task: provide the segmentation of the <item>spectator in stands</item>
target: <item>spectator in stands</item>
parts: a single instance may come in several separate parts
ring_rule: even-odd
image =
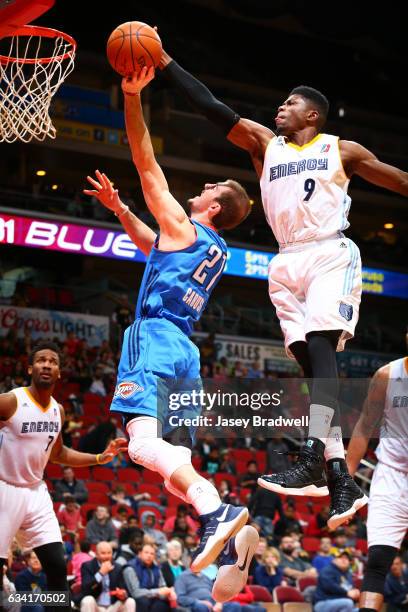
[[[269,441],[266,446],[267,462],[267,468],[266,466],[267,473],[275,473],[287,470],[290,466],[290,462],[289,458],[285,453],[289,451],[289,447],[283,439],[283,434],[279,431],[273,434],[275,435]]]
[[[257,481],[261,474],[259,473],[256,461],[251,460],[247,462],[247,471],[238,478],[238,483],[240,487],[250,489],[253,495],[258,488],[258,484]]]
[[[82,581],[81,568],[83,563],[90,561],[94,558],[90,553],[91,549],[91,541],[84,539],[79,543],[80,551],[75,553],[72,557],[72,573],[75,577],[72,587],[76,591],[80,589]]]
[[[167,546],[167,539],[165,534],[160,530],[155,528],[156,522],[156,515],[151,511],[144,511],[141,515],[141,523],[144,533],[152,537],[155,543],[158,548],[158,553],[160,557],[165,554]]]
[[[165,582],[168,587],[173,587],[176,579],[186,568],[181,561],[183,553],[183,546],[179,540],[173,539],[167,543],[167,560],[161,564],[161,569]]]
[[[176,518],[173,530],[171,534],[171,538],[173,539],[177,538],[183,541],[188,534],[192,534],[188,524],[185,516],[180,516]]]
[[[288,504],[286,508],[284,509],[283,514],[280,518],[276,523],[274,533],[277,538],[281,538],[284,534],[290,531],[295,531],[298,533],[302,533],[302,528],[301,524],[296,515],[296,510],[294,506]]]
[[[263,608],[261,604],[255,602],[255,595],[251,590],[248,585],[245,585],[241,591],[234,597],[228,601],[240,603],[240,612],[266,612],[265,608]]]
[[[114,485],[113,491],[108,494],[112,503],[127,506],[132,508],[133,512],[137,512],[138,506],[138,502],[142,500],[149,500],[151,497],[149,493],[140,493],[132,495],[127,494],[124,486],[120,484]]]
[[[219,471],[221,462],[219,455],[219,448],[212,448],[209,454],[205,456],[202,463],[201,470],[211,475],[215,474]]]
[[[47,586],[46,576],[42,569],[40,561],[34,551],[30,550],[24,553],[24,559],[27,567],[18,573],[15,578],[15,587],[17,592],[33,592],[37,593],[46,590]],[[32,606],[24,606],[24,612],[44,612],[45,608],[41,605],[34,605]]]
[[[280,564],[283,569],[286,578],[290,586],[296,586],[296,581],[300,578],[308,576],[317,577],[317,570],[309,563],[297,556],[295,550],[295,543],[292,537],[284,536],[281,541],[280,548],[281,556],[281,560]]]
[[[387,612],[400,612],[408,610],[408,571],[404,569],[402,559],[400,555],[395,557],[395,558],[388,574],[386,578],[384,590],[384,598],[387,605]]]
[[[95,369],[91,384],[88,392],[105,397],[106,397],[107,393],[103,379],[103,369],[101,366],[97,365]]]
[[[87,523],[86,530],[86,538],[93,544],[97,544],[102,541],[108,542],[112,548],[117,548],[118,544],[116,536],[116,532],[110,517],[107,507],[100,504],[95,510],[93,518]]]
[[[156,552],[154,546],[148,544],[144,544],[137,557],[131,560],[123,570],[123,575],[127,590],[136,602],[137,612],[170,612],[169,597],[175,597],[173,588],[167,587],[162,572],[155,562],[155,558]]]
[[[122,567],[113,561],[113,552],[110,543],[105,541],[100,541],[96,547],[96,558],[82,564],[81,571],[82,582],[81,589],[81,597],[80,608],[81,612],[135,612],[135,601],[126,593],[122,576]]]
[[[205,458],[210,453],[213,448],[218,448],[219,446],[217,442],[212,433],[206,432],[203,439],[198,442],[197,446],[197,450],[200,455]]]
[[[251,562],[249,571],[249,575],[254,576],[255,570],[263,561],[262,560],[264,554],[268,546],[268,542],[266,537],[260,536],[258,544],[255,553]]]
[[[170,517],[165,520],[163,527],[163,531],[167,536],[171,534],[174,530],[175,523],[176,519],[182,516],[186,519],[189,529],[189,533],[193,534],[197,532],[199,526],[198,522],[194,521],[188,513],[188,507],[184,504],[179,504],[175,515]]]
[[[347,540],[347,536],[344,527],[336,530],[333,534],[333,545],[330,551],[333,556],[336,556],[339,552],[346,551],[351,555],[351,550],[346,546]]]
[[[318,537],[324,534],[328,533],[327,522],[329,515],[329,506],[325,506],[316,514],[311,514],[308,523],[307,527],[305,527],[305,531],[306,535],[311,536]]]
[[[124,331],[132,324],[134,307],[130,305],[128,298],[126,294],[122,294],[119,299],[119,302],[114,311],[112,315],[112,321],[118,325],[120,334],[123,338]]]
[[[265,587],[272,593],[274,588],[280,585],[284,579],[283,569],[279,566],[280,562],[280,553],[275,547],[268,547],[265,551],[262,557],[262,563],[255,568],[254,577],[254,583]]]
[[[283,509],[281,499],[277,493],[259,487],[250,501],[248,507],[255,522],[259,524],[261,529],[261,534],[270,537],[274,531],[274,526],[273,521],[277,512],[282,519],[283,515]]]
[[[132,533],[130,535],[127,544],[123,544],[121,545],[116,559],[115,560],[119,565],[124,566],[131,560],[135,558],[140,551],[142,547],[144,534],[142,530],[138,528],[134,528]]]
[[[114,507],[112,510],[113,513],[111,518],[115,529],[119,532],[119,531],[127,526],[127,520],[128,516],[131,512],[131,510],[128,506],[122,505],[117,506],[119,507]]]
[[[227,602],[223,604],[216,603],[212,597],[212,590],[213,582],[208,576],[201,572],[192,572],[191,569],[188,569],[176,579],[175,585],[175,589],[177,596],[177,604],[183,608],[187,608],[192,612],[222,612],[241,612],[241,605],[237,602]]]
[[[78,532],[78,530],[83,528],[80,510],[80,506],[76,502],[74,497],[70,495],[66,495],[64,500],[64,504],[60,508],[58,512],[57,516],[59,523],[63,525],[65,529],[66,533],[75,536]]]
[[[127,519],[127,525],[124,527],[122,527],[119,533],[119,545],[121,546],[129,543],[130,539],[134,532],[140,532],[142,538],[144,531],[139,527],[139,518],[135,515],[130,515]]]
[[[261,369],[260,362],[258,361],[254,361],[248,371],[247,376],[247,378],[255,379],[259,379],[264,378],[264,374],[262,370]]]
[[[317,587],[314,596],[314,612],[345,612],[357,610],[357,603],[360,595],[360,591],[353,587],[352,576],[350,570],[350,555],[346,552],[340,552],[319,574]]]
[[[231,474],[236,475],[237,471],[236,468],[236,464],[230,453],[228,449],[220,449],[221,462],[219,472],[225,472]]]
[[[116,433],[116,428],[114,423],[110,419],[101,423],[100,423],[87,432],[87,434],[80,439],[79,446],[79,450],[84,451],[82,452],[98,453],[107,446],[110,440],[114,438]]]
[[[230,483],[227,479],[222,479],[219,483],[217,489],[222,503],[232,504],[237,505],[237,496],[232,493],[232,488]]]
[[[207,337],[201,342],[199,346],[200,354],[200,360],[202,365],[208,366],[209,370],[209,377],[213,377],[213,365],[217,358],[218,349],[215,340],[215,333],[209,333]]]
[[[312,565],[318,573],[325,567],[330,564],[334,556],[331,552],[332,545],[330,537],[322,537],[320,541],[320,547],[312,561]]]
[[[54,500],[58,502],[64,502],[67,496],[73,497],[77,503],[81,504],[87,501],[88,497],[88,492],[83,481],[76,479],[73,469],[67,466],[63,468],[63,478],[55,483]]]

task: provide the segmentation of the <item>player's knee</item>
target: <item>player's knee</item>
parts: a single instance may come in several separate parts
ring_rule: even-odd
[[[362,592],[370,592],[383,594],[385,578],[398,551],[395,547],[384,545],[369,546],[368,561],[362,587]]]
[[[128,446],[128,454],[133,462],[153,471],[157,471],[157,460],[160,446],[163,444],[163,440],[159,438],[141,437],[132,437]]]

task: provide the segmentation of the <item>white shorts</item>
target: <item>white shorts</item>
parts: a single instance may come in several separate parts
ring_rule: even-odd
[[[342,351],[347,340],[353,337],[358,318],[362,287],[361,262],[359,249],[350,239],[337,237],[305,244],[286,247],[272,259],[269,265],[269,294],[279,319],[285,342],[286,352],[292,357],[288,348],[293,342],[306,340],[306,334],[313,331],[334,330],[344,330],[339,340],[337,350]]]
[[[370,495],[368,508],[367,531],[368,546],[379,545],[387,545],[399,549],[408,529],[408,473],[405,473],[379,462],[375,469],[370,489]]]
[[[46,544],[56,542],[62,542],[61,531],[53,507],[46,483],[42,482],[34,487],[17,487],[0,480],[0,558],[7,559],[8,551],[14,537],[17,536],[18,541],[22,548],[34,548]]]

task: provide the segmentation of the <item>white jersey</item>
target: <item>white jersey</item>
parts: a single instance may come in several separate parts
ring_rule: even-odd
[[[15,486],[34,486],[42,481],[44,470],[49,459],[54,444],[61,430],[61,415],[59,406],[56,400],[51,397],[48,407],[44,409],[33,397],[25,386],[12,391],[17,397],[17,409],[10,419],[0,424],[0,479]]]
[[[380,435],[380,441],[376,451],[376,455],[379,461],[395,469],[408,473],[408,358],[401,358],[390,363],[389,378],[386,393],[386,398],[382,425]]]
[[[265,153],[263,170],[260,183],[263,205],[266,217],[279,244],[283,247],[290,244],[333,237],[349,227],[348,216],[351,200],[347,193],[349,181],[342,165],[339,148],[339,137],[320,133],[313,140],[302,146],[287,142],[283,136],[274,137],[269,143]]]

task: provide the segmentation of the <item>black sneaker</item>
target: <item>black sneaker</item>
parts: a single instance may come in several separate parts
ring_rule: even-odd
[[[330,530],[334,530],[344,523],[352,518],[357,511],[367,504],[368,498],[347,471],[346,462],[342,459],[335,459],[328,462],[328,485],[331,498],[331,504],[329,514],[329,518],[327,524]]]
[[[293,466],[284,472],[269,475],[265,475],[258,479],[258,484],[264,488],[278,493],[290,495],[306,495],[318,497],[327,496],[329,493],[327,486],[327,481],[325,471],[325,463],[323,454],[325,446],[319,439],[313,438],[309,438],[302,447],[299,453],[299,457]]]

